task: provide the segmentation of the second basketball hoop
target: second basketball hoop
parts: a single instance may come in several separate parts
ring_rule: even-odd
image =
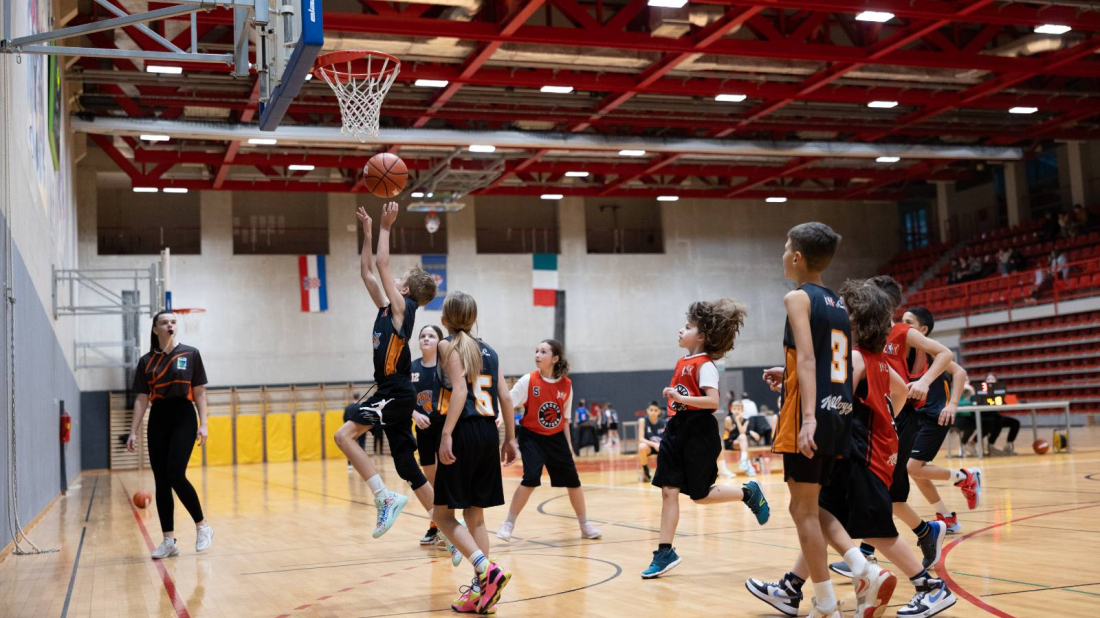
[[[340,106],[342,122],[342,134],[354,136],[363,143],[377,138],[381,104],[400,70],[400,61],[392,55],[375,51],[356,50],[331,52],[319,56],[316,61],[314,73],[321,76],[336,94]]]

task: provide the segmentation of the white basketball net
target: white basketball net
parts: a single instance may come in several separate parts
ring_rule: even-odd
[[[353,62],[343,62],[323,67],[318,70],[337,96],[342,118],[342,134],[354,136],[362,142],[377,138],[381,104],[393,83],[400,69],[399,63],[392,63],[389,58],[367,56],[357,61],[359,70],[366,62],[366,73],[352,68]]]

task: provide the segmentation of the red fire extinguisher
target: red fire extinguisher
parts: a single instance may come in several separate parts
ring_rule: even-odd
[[[66,444],[70,442],[71,436],[72,418],[66,411],[62,411],[60,418],[60,440],[62,444]]]

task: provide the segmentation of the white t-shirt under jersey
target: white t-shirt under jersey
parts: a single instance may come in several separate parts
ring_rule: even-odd
[[[700,365],[698,376],[698,383],[701,393],[707,388],[713,388],[717,390],[719,387],[719,375],[718,370],[714,362],[709,361]],[[691,358],[698,355],[690,355],[684,358]],[[701,352],[699,355],[706,354]]]
[[[514,406],[520,406],[525,404],[528,397],[530,382],[530,373],[524,375],[515,383],[510,392],[510,396]],[[571,420],[572,410],[573,393],[570,388],[570,393],[563,410],[566,421]],[[547,378],[543,376],[542,379],[549,383],[557,383],[561,378]]]

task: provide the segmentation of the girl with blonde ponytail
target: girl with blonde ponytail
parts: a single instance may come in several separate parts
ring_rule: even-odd
[[[562,343],[552,339],[545,339],[537,345],[534,358],[537,369],[519,379],[509,393],[513,406],[523,405],[525,410],[519,431],[519,444],[523,465],[523,478],[511,501],[508,517],[498,530],[496,536],[507,541],[511,538],[516,520],[536,487],[540,486],[543,467],[547,469],[552,487],[565,487],[578,520],[582,539],[599,539],[603,534],[587,520],[585,501],[573,456],[569,429],[573,394],[570,380],[567,376],[569,364],[565,358]]]
[[[500,465],[511,466],[519,454],[514,433],[514,412],[497,353],[485,342],[472,336],[471,331],[477,320],[477,302],[467,294],[456,291],[448,294],[443,304],[442,323],[450,335],[437,346],[441,381],[440,412],[444,418],[436,473],[434,518],[440,530],[473,565],[476,573],[470,586],[460,586],[460,595],[452,604],[452,610],[461,613],[489,613],[498,601],[512,574],[487,558],[490,549],[483,509],[505,504]],[[500,447],[495,419],[502,414],[506,442]],[[459,523],[454,512],[462,508],[466,527]]]

